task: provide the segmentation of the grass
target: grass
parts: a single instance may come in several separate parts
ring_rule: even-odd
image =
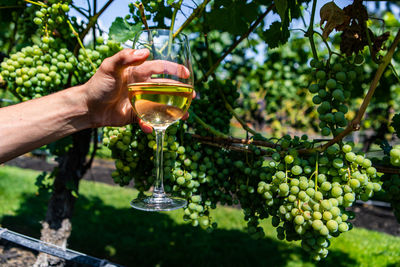
[[[267,236],[261,240],[253,240],[244,231],[245,224],[240,210],[220,206],[213,214],[214,219],[219,223],[219,228],[210,234],[200,229],[185,224],[182,219],[182,211],[159,213],[149,213],[133,210],[129,205],[129,201],[134,198],[137,192],[128,188],[113,187],[103,184],[86,181],[82,181],[79,196],[72,221],[73,229],[69,242],[69,247],[87,254],[129,266],[291,266],[393,266],[400,266],[400,238],[377,232],[357,228],[333,240],[328,258],[319,263],[312,262],[297,243],[288,243],[277,240],[275,230],[267,219],[263,224]],[[0,169],[0,222],[3,227],[36,237],[40,235],[40,221],[45,217],[48,195],[37,195],[34,183],[38,172],[3,165]]]

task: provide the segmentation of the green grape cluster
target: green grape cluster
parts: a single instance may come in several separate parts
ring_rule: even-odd
[[[204,228],[211,228],[210,208],[215,208],[217,200],[208,195],[206,191],[199,189],[200,185],[211,182],[213,177],[209,176],[215,174],[214,164],[210,157],[203,157],[201,145],[196,142],[187,134],[182,134],[182,139],[177,132],[187,128],[186,124],[181,123],[181,126],[173,125],[169,127],[166,133],[164,141],[164,156],[163,173],[165,192],[187,199],[189,204],[184,211],[184,220],[190,221],[193,226],[199,225]],[[129,184],[132,179],[135,186],[142,194],[150,188],[154,182],[154,166],[153,162],[155,157],[156,145],[154,134],[144,134],[137,125],[131,125],[124,127],[106,127],[104,131],[103,144],[107,146],[112,152],[112,157],[116,159],[115,163],[116,169],[112,174],[114,181],[122,186]],[[212,149],[206,149],[208,155],[214,153]]]
[[[135,186],[141,191],[148,190],[151,185],[152,179],[151,171],[153,167],[151,160],[144,160],[152,157],[153,155],[152,147],[148,148],[149,138],[155,139],[151,134],[147,135],[140,131],[140,129],[135,125],[128,125],[124,127],[107,127],[103,129],[103,144],[111,149],[112,153],[112,157],[117,159],[115,163],[116,170],[112,173],[112,177],[116,183],[122,186],[124,185],[128,185],[130,181],[134,178]],[[140,168],[135,168],[140,165]]]
[[[390,163],[394,166],[400,167],[400,145],[395,145],[390,151]]]
[[[77,61],[73,54],[65,48],[61,48],[60,50],[49,49],[48,51],[44,51],[37,45],[23,47],[20,51],[15,53],[1,63],[1,73],[5,80],[12,84],[11,88],[12,92],[24,101],[30,99],[40,97],[62,89],[70,72],[71,72],[77,67]]]
[[[345,116],[348,111],[348,107],[346,104],[350,97],[355,84],[364,81],[363,69],[361,66],[357,66],[346,61],[345,60],[337,59],[335,63],[331,64],[320,61],[311,60],[310,64],[312,68],[312,74],[314,80],[308,89],[309,89],[310,93],[315,94],[312,100],[315,105],[318,105],[317,111],[320,119],[319,127],[323,136],[336,135],[343,131],[343,127],[347,126],[348,122]]]
[[[39,26],[42,33],[46,33],[51,32],[58,29],[60,24],[65,23],[66,18],[66,14],[70,9],[69,5],[71,4],[71,0],[51,0],[47,1],[43,1],[44,6],[35,12],[35,16],[33,20],[34,23]]]
[[[319,260],[327,256],[331,237],[336,237],[352,228],[352,224],[347,221],[353,216],[344,209],[351,206],[357,199],[368,200],[376,192],[382,189],[375,169],[372,165],[370,160],[361,155],[355,155],[350,145],[344,145],[341,149],[337,146],[332,146],[319,156],[313,155],[306,157],[300,157],[296,150],[289,149],[287,154],[274,153],[265,174],[257,186],[257,192],[264,203],[254,204],[247,212],[253,225],[253,231],[258,222],[258,219],[266,216],[265,214],[260,217],[261,206],[272,218],[272,223],[277,229],[277,235],[279,239],[290,241],[301,240],[302,247],[311,254],[314,260]]]
[[[93,76],[97,69],[105,58],[113,55],[122,49],[119,43],[112,40],[108,40],[105,45],[102,37],[98,37],[96,41],[97,45],[96,45],[95,49],[86,48],[85,50],[81,49],[79,50],[78,59],[77,69],[78,69],[81,76],[85,81],[89,79]]]
[[[298,155],[298,149],[311,147],[313,143],[304,136],[302,138],[286,136],[280,140],[271,160],[266,160],[257,147],[250,145],[249,148],[252,153],[248,154],[212,147],[200,143],[191,135],[184,132],[188,124],[173,125],[168,129],[164,142],[164,183],[166,192],[184,198],[188,201],[188,205],[184,210],[184,220],[210,231],[218,225],[212,219],[210,211],[219,203],[223,205],[240,205],[243,210],[248,232],[254,239],[264,237],[264,231],[259,225],[260,220],[272,216],[272,225],[277,228],[278,238],[290,241],[301,240],[303,248],[311,253],[312,257],[316,260],[326,257],[331,238],[336,237],[352,228],[350,221],[354,215],[346,210],[358,199],[366,201],[381,189],[377,173],[370,160],[353,152],[350,145],[333,145],[322,153],[306,155]],[[142,194],[150,188],[154,181],[153,171],[154,167],[153,163],[156,144],[154,134],[143,134],[137,125],[120,128],[111,127],[105,128],[103,142],[112,150],[112,155],[116,160],[116,171],[111,175],[119,185],[128,185],[133,178],[134,185]]]
[[[72,52],[65,48],[56,49],[50,48],[45,50],[37,45],[28,46],[13,54],[1,63],[1,74],[5,80],[9,82],[11,91],[23,101],[43,96],[61,90],[67,85],[69,77],[74,71],[78,70],[79,76],[72,80],[70,85],[74,85],[85,82],[94,74],[95,70],[105,58],[112,55],[121,49],[117,43],[108,40],[107,44],[100,44],[94,50],[90,49],[86,49],[86,54],[81,48],[77,59]],[[49,37],[50,42],[54,42],[53,38]],[[88,58],[93,62],[92,66]]]

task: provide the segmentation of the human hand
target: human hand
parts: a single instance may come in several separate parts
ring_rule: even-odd
[[[152,133],[152,127],[146,124],[137,117],[132,107],[128,96],[127,83],[136,82],[143,82],[151,79],[152,74],[169,74],[185,78],[189,75],[189,71],[183,66],[172,62],[157,60],[149,61],[145,61],[149,55],[149,50],[145,49],[138,50],[130,49],[125,49],[114,55],[104,60],[100,67],[93,77],[84,85],[87,87],[86,94],[86,101],[91,122],[92,127],[111,126],[122,126],[133,122],[137,122],[145,133]]]

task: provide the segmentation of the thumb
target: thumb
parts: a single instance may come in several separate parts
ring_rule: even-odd
[[[103,68],[106,71],[113,72],[117,72],[126,67],[131,66],[139,65],[143,63],[147,58],[151,52],[147,49],[141,49],[137,50],[133,49],[123,49],[123,50],[119,52],[113,56],[105,60],[102,65],[104,65]]]

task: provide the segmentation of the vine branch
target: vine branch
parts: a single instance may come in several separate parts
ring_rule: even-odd
[[[235,118],[241,125],[243,129],[250,133],[254,135],[258,134],[259,133],[249,127],[246,122],[242,120],[234,110],[225,97],[225,96],[220,87],[221,86],[217,86],[217,89],[224,102],[225,106],[225,107]],[[213,76],[215,80],[216,79],[215,74]]]
[[[90,16],[89,21],[85,28],[79,36],[79,37],[82,41],[92,27],[95,25],[98,19],[101,15],[108,7],[114,0],[108,0],[106,4],[96,13],[91,17]],[[79,44],[77,44],[74,49],[76,52],[79,48]],[[24,0],[26,1],[28,0]]]
[[[217,137],[201,136],[196,134],[192,134],[192,137],[202,141],[211,142],[227,145],[236,144],[250,145],[251,144],[257,146],[273,148],[277,148],[277,144],[270,142],[260,140],[246,139],[236,138],[228,136],[226,137]]]
[[[379,172],[389,174],[400,174],[400,170],[399,168],[387,167],[388,166],[373,165],[374,168]]]
[[[228,138],[229,136],[217,130],[213,127],[205,122],[193,112],[191,110],[190,115],[191,116],[192,116],[196,122],[203,126],[206,130],[217,137],[224,138]]]
[[[317,0],[313,0],[312,10],[309,27],[305,36],[309,38],[310,44],[312,50],[313,56],[315,60],[318,60],[318,56],[317,54],[315,45],[313,37],[314,31],[313,27],[316,8],[316,6]]]
[[[173,39],[174,38],[186,27],[196,18],[200,16],[201,12],[202,13],[206,6],[210,1],[211,0],[206,0],[203,2],[198,6],[194,9],[192,13],[186,20],[177,30],[173,35]]]
[[[72,4],[71,3],[71,7],[75,9],[75,10],[86,18],[88,19],[89,17],[86,13],[81,10],[82,9],[78,7]]]

